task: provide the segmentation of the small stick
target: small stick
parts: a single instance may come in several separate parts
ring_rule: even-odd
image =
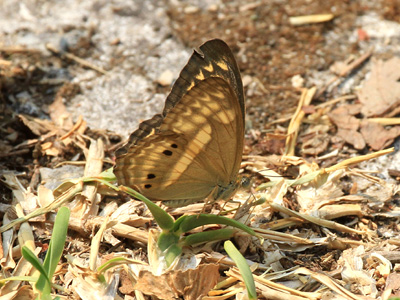
[[[71,53],[63,52],[60,51],[56,49],[53,45],[49,44],[46,44],[46,49],[53,53],[74,61],[81,65],[92,69],[98,72],[103,74],[107,74],[107,71],[100,67],[98,67],[83,59]]]
[[[338,80],[347,75],[354,69],[360,65],[372,55],[372,49],[371,49],[367,51],[367,52],[351,63],[339,74],[330,80],[322,89],[317,92],[314,98],[315,99],[321,96],[331,84]]]

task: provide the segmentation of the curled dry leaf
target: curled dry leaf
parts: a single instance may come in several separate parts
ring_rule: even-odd
[[[32,133],[38,136],[44,135],[45,134],[51,131],[55,131],[57,129],[52,122],[48,120],[44,120],[27,115],[22,115],[22,114],[18,116],[23,123],[30,129]]]
[[[325,200],[342,196],[343,192],[339,184],[339,180],[343,175],[343,170],[339,170],[330,174],[326,174],[318,176],[315,180],[306,184],[299,186],[296,194],[298,203],[300,207],[300,212],[309,214],[313,214],[314,211],[318,211],[320,208],[320,202],[327,201]]]

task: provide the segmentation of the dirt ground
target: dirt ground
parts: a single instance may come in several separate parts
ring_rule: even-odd
[[[96,140],[104,143],[101,170],[107,169],[115,163],[115,151],[140,122],[161,111],[170,88],[195,47],[212,38],[220,38],[230,46],[237,60],[245,89],[246,127],[243,171],[255,178],[254,187],[269,182],[276,183],[253,192],[257,199],[266,198],[267,202],[244,214],[240,220],[252,227],[289,235],[284,237],[268,236],[263,245],[242,236],[233,239],[249,262],[259,264],[255,274],[290,288],[291,299],[388,299],[394,296],[400,297],[398,179],[400,175],[400,162],[398,148],[400,101],[400,2],[396,0],[364,1],[309,1],[305,0],[215,1],[65,1],[3,0],[0,4],[0,172],[2,177],[0,211],[5,225],[11,208],[16,206],[16,190],[25,194],[23,209],[26,214],[43,205],[37,199],[41,186],[53,191],[63,180],[87,175],[84,166],[89,160],[90,145]],[[126,250],[129,256],[148,262],[146,242],[121,234],[117,238],[109,232],[100,249],[99,257],[104,260]],[[77,221],[112,215],[111,203],[121,208],[127,197],[103,197],[96,193],[97,209],[89,209],[76,199],[70,203]],[[71,225],[65,254],[78,255],[84,262],[96,226],[77,223]],[[225,273],[231,265],[222,258],[225,253],[220,243],[194,249],[198,261],[220,264],[221,280],[234,277]],[[125,223],[146,233],[156,227],[144,205],[135,200]],[[51,237],[51,213],[31,222],[36,247],[44,247]],[[151,299],[148,292],[129,289],[123,270],[120,284],[115,287],[116,299]],[[65,287],[80,286],[64,259],[55,283]],[[294,25],[291,17],[331,13],[331,21]],[[4,241],[1,260],[2,278],[11,276],[16,266],[9,263],[10,258]],[[284,290],[261,281],[256,284],[259,299],[275,299],[270,289]],[[90,292],[56,292],[68,299],[94,299]],[[326,168],[310,180],[297,185],[289,181]],[[201,212],[197,206],[186,210],[170,210],[171,215]],[[221,299],[243,299],[243,290]],[[18,288],[7,287],[0,291],[5,296]],[[245,193],[237,195],[239,201],[247,199]],[[379,152],[394,146],[391,154]],[[239,279],[232,287],[244,286]],[[339,167],[338,162],[355,159]],[[269,169],[276,173],[271,175],[261,171]],[[210,293],[206,299],[218,299]],[[21,255],[13,253],[16,262]],[[218,213],[219,207],[208,210]],[[19,243],[11,238],[13,247]],[[295,294],[293,290],[309,294]]]

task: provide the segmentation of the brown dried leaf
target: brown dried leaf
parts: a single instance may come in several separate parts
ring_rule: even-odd
[[[366,144],[363,135],[357,131],[345,129],[340,129],[340,127],[336,135],[341,138],[346,142],[354,146],[354,148],[360,150],[365,148]]]
[[[359,114],[361,110],[361,106],[356,104],[355,104],[353,105],[343,105],[337,108],[328,114],[328,115],[332,122],[333,123],[339,128],[341,128],[351,130],[356,130],[358,129],[360,125],[360,121],[355,117],[353,116]]]
[[[35,135],[40,136],[49,132],[57,129],[51,121],[47,120],[43,120],[26,115],[20,115],[18,116],[21,120]]]
[[[25,285],[26,286],[22,286],[17,289],[6,294],[1,294],[4,295],[6,298],[3,299],[14,300],[30,300],[35,299],[35,294],[33,291],[31,286]]]
[[[315,211],[319,211],[321,202],[325,203],[325,200],[339,197],[343,195],[343,192],[339,184],[339,180],[343,175],[343,171],[337,171],[330,174],[324,174],[319,176],[311,182],[302,185],[297,188],[296,196],[299,206],[299,212],[307,214],[311,214]]]
[[[126,271],[123,270],[121,273],[120,285],[119,290],[122,294],[127,295],[133,295],[135,290],[133,285],[132,278],[130,278],[126,272]]]
[[[321,124],[317,124],[319,125],[310,126],[307,130],[306,134],[302,135],[301,140],[302,144],[301,149],[303,154],[308,155],[317,155],[323,152],[327,149],[330,139],[327,133],[330,127],[327,125]]]
[[[361,89],[357,94],[360,100],[363,105],[362,112],[366,117],[375,116],[393,116],[398,112],[400,103],[400,82],[398,81],[400,77],[400,58],[394,57],[391,59],[386,61],[378,60],[373,60],[372,65],[370,78],[365,81]]]
[[[399,291],[400,289],[400,274],[398,273],[392,273],[388,275],[386,282],[386,289],[390,289]]]
[[[219,266],[216,264],[202,264],[195,269],[191,269],[184,271],[171,271],[160,276],[156,276],[149,271],[144,270],[139,272],[139,278],[134,288],[139,290],[145,294],[155,296],[161,299],[174,299],[182,296],[186,300],[196,300],[200,299],[208,293],[216,284],[220,275],[219,274]]]
[[[394,139],[400,135],[400,126],[396,126],[391,128],[387,131],[381,124],[373,122],[369,122],[368,120],[363,120],[361,123],[361,133],[368,145],[374,150],[379,150],[383,149],[393,143]]]
[[[352,105],[343,105],[337,108],[330,113],[328,115],[330,119],[338,128],[337,136],[341,138],[346,142],[352,145],[357,149],[363,149],[366,144],[364,139],[362,135],[358,131],[360,124],[360,120],[353,116],[359,114],[361,109],[361,106],[357,104]]]
[[[358,204],[338,204],[336,205],[327,205],[318,210],[318,217],[329,220],[339,218],[345,216],[356,215],[362,218],[363,214],[362,206]]]

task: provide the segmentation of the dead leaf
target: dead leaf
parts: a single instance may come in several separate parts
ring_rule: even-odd
[[[199,300],[204,296],[215,286],[218,281],[219,276],[219,266],[216,264],[202,264],[195,269],[191,269],[184,271],[171,271],[160,276],[155,276],[152,272],[144,270],[139,272],[139,278],[134,288],[139,290],[145,294],[155,296],[161,299],[171,300],[182,296],[186,300]]]
[[[387,279],[386,282],[386,289],[390,289],[398,291],[400,290],[400,274],[398,273],[393,273],[389,274]]]
[[[309,127],[304,135],[302,135],[300,140],[302,144],[301,149],[302,153],[306,155],[317,155],[325,151],[329,145],[330,137],[327,132],[330,130],[330,126],[323,124],[316,124],[318,125],[313,125]]]
[[[373,60],[370,77],[365,81],[361,89],[357,94],[361,103],[363,104],[362,111],[363,115],[367,117],[376,116],[387,116],[387,117],[396,115],[400,109],[400,84],[399,80],[400,76],[400,58],[394,57],[391,59],[386,61],[378,60]]]
[[[131,279],[125,271],[122,271],[121,273],[121,277],[120,281],[121,281],[119,289],[120,292],[125,295],[133,295],[135,290],[133,286],[132,277]]]
[[[331,122],[335,124],[338,128],[341,128],[351,130],[358,130],[358,129],[360,125],[360,120],[355,117],[354,116],[360,113],[361,109],[361,106],[357,104],[352,104],[354,105],[343,105],[328,113],[328,117],[330,118]]]
[[[40,136],[49,132],[53,130],[56,130],[56,128],[52,122],[48,120],[44,120],[26,115],[19,114],[21,115],[18,116],[21,120],[31,131],[33,133],[38,136]]]
[[[360,130],[362,135],[369,146],[374,150],[380,150],[385,148],[393,143],[394,139],[400,135],[400,126],[394,126],[387,130],[380,124],[374,122],[370,122],[367,120],[363,120],[361,123],[361,128]]]
[[[266,137],[261,140],[255,145],[253,146],[253,150],[256,150],[256,153],[260,153],[262,154],[267,153],[272,154],[276,154],[280,155],[284,151],[286,135],[268,134],[267,133]]]
[[[366,144],[362,134],[357,131],[350,130],[344,129],[339,129],[337,133],[337,137],[338,136],[344,140],[346,142],[354,146],[354,148],[360,150],[365,148]]]
[[[365,141],[362,135],[358,132],[360,125],[360,120],[354,116],[360,113],[362,107],[358,104],[351,105],[343,105],[328,113],[328,117],[330,118],[331,122],[335,124],[338,128],[337,136],[343,139],[347,143],[351,144],[357,149],[364,149],[366,145]]]

